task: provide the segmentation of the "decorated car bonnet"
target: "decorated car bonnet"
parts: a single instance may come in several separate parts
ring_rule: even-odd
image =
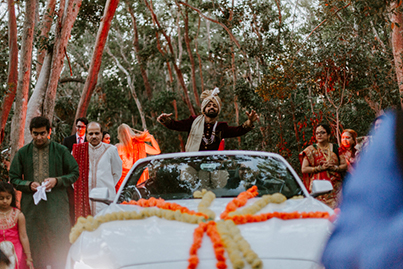
[[[155,216],[156,217],[198,225],[193,234],[193,243],[190,249],[190,255],[188,268],[197,268],[199,261],[197,254],[198,250],[201,246],[204,233],[208,235],[212,241],[215,254],[217,261],[216,268],[227,268],[226,259],[224,255],[226,250],[233,267],[234,268],[242,268],[245,266],[244,259],[248,262],[252,268],[263,268],[263,263],[256,253],[252,250],[249,243],[243,238],[237,225],[258,222],[263,222],[273,218],[278,218],[283,220],[313,218],[319,218],[333,220],[335,215],[330,216],[328,212],[316,211],[318,212],[276,212],[256,214],[270,203],[281,204],[287,200],[285,196],[278,193],[271,195],[265,195],[256,201],[251,205],[237,211],[237,209],[246,205],[248,200],[258,195],[257,186],[253,187],[241,193],[228,204],[220,216],[220,220],[214,221],[216,213],[209,208],[215,198],[215,194],[209,190],[197,191],[193,194],[195,198],[202,198],[198,206],[198,212],[194,211],[175,203],[166,202],[160,198],[141,199],[138,201],[123,202],[122,204],[127,204],[136,205],[144,208],[141,212],[133,211],[115,212],[95,217],[89,216],[86,218],[80,217],[70,233],[70,242],[74,243],[83,231],[94,231],[103,223],[120,220],[131,220],[142,219]]]

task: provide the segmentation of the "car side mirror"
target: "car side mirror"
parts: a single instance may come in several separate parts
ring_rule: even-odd
[[[314,197],[328,193],[330,193],[333,189],[332,183],[330,181],[326,180],[313,180],[312,185],[312,189],[311,196]]]
[[[101,188],[95,188],[91,190],[89,196],[90,200],[97,202],[101,202],[106,204],[108,205],[112,203],[113,202],[109,197],[109,192],[108,188],[103,187]]]

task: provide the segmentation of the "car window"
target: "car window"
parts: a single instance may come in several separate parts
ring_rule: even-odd
[[[154,159],[150,161],[142,163],[133,170],[120,195],[118,202],[137,200],[141,198],[147,199],[151,197],[167,199],[188,199],[193,198],[193,192],[197,190],[207,189],[213,191],[217,197],[235,197],[240,193],[255,185],[258,187],[259,195],[278,193],[282,193],[288,198],[298,195],[303,195],[302,189],[284,162],[280,159],[275,157],[261,156],[254,156],[236,155],[232,156],[222,155],[211,155],[207,156],[199,156],[161,159]]]

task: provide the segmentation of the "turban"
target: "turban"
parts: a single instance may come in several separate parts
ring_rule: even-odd
[[[219,90],[217,87],[213,90],[209,90],[203,91],[200,97],[203,99],[201,107],[201,113],[205,113],[204,112],[205,107],[209,104],[208,103],[211,101],[217,105],[219,110],[218,113],[220,113],[222,105],[222,103],[220,97],[218,97]]]

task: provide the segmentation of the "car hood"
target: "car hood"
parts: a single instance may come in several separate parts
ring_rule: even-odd
[[[193,233],[197,225],[151,217],[146,219],[114,221],[104,223],[96,230],[92,232],[84,231],[70,249],[66,268],[187,268],[189,256],[189,250],[193,242]],[[242,235],[263,262],[266,268],[290,268],[317,268],[325,244],[333,228],[332,223],[326,219],[304,219],[284,220],[273,218],[268,221],[238,225]],[[333,214],[333,210],[327,206],[311,197],[301,199],[291,199],[281,204],[269,204],[258,213],[276,212],[300,212],[323,211]],[[214,268],[216,263],[214,251],[210,238],[205,234],[201,248],[197,251],[200,262],[198,268]],[[232,198],[216,198],[210,207],[216,214],[216,221]],[[133,205],[124,205],[112,204],[99,215],[119,211],[139,211],[143,209]],[[196,211],[200,200],[188,199],[171,201]],[[258,197],[249,200],[247,205],[252,204]],[[227,255],[227,261],[228,269],[232,267]]]

